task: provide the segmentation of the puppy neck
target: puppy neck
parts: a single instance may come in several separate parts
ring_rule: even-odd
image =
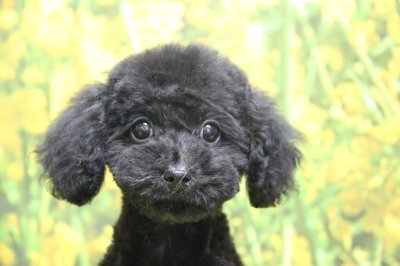
[[[133,261],[135,254],[140,254],[145,258],[152,260],[151,263],[145,265],[160,265],[167,261],[181,261],[187,258],[199,256],[211,248],[215,234],[229,236],[229,230],[225,216],[221,211],[220,213],[195,222],[189,223],[172,224],[155,221],[142,214],[137,207],[125,200],[123,205],[122,212],[114,228],[113,243],[112,249],[120,243],[127,243],[130,249],[125,252],[130,253]]]

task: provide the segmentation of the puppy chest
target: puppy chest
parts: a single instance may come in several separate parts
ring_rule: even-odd
[[[149,239],[149,241],[146,249],[146,253],[148,253],[148,258],[152,258],[152,262],[156,263],[156,265],[181,265],[195,256],[199,253],[201,249],[201,245],[198,244],[202,242],[198,233],[186,235],[186,234],[173,232],[173,233],[162,234],[154,237],[153,239]]]

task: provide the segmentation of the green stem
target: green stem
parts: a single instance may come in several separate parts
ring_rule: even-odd
[[[74,227],[77,231],[81,237],[80,241],[79,246],[84,247],[85,245],[85,236],[82,223],[82,220],[80,216],[73,216],[72,219],[72,223]],[[88,255],[85,249],[81,249],[79,253],[79,258],[78,256],[79,264],[79,265],[83,266],[87,266],[90,265]]]
[[[356,265],[360,265],[359,264],[358,260],[354,257],[351,251],[347,250],[345,246],[341,243],[341,241],[336,239],[333,235],[331,231],[329,226],[329,222],[327,216],[323,213],[321,213],[322,222],[325,229],[325,231],[329,239],[331,244],[335,245],[337,247],[342,251],[344,255],[348,257],[351,261],[353,263]]]
[[[307,240],[309,244],[311,257],[313,266],[314,265],[320,265],[318,259],[316,251],[317,251],[317,241],[316,241],[314,236],[311,232],[311,231],[307,222],[307,218],[306,213],[303,202],[300,198],[296,198],[298,199],[295,199],[295,204],[299,219],[300,225],[304,233],[304,235]]]
[[[346,26],[348,22],[343,20],[346,18],[342,18],[341,22],[341,26],[342,30],[345,34],[347,42],[353,50],[363,65],[367,73],[371,80],[375,85],[379,92],[382,96],[385,102],[390,113],[387,115],[399,115],[400,112],[396,104],[393,100],[386,87],[382,80],[380,79],[379,74],[376,70],[373,63],[371,59],[363,49],[357,45],[356,41],[354,41],[353,36],[350,29]]]
[[[248,239],[252,239],[254,242],[253,241],[251,247],[252,258],[254,265],[263,265],[262,258],[263,257],[259,255],[262,253],[260,246],[261,246],[260,243],[257,233],[254,229],[255,228],[249,228],[246,232]]]
[[[353,72],[349,72],[350,79],[355,83],[357,84],[359,88],[360,88],[367,99],[368,102],[366,104],[367,108],[371,110],[371,114],[376,122],[380,122],[384,120],[384,115],[381,110],[382,109],[378,108],[378,104],[375,100],[373,96],[370,91],[360,78],[354,73]]]
[[[323,62],[322,58],[317,49],[317,42],[314,31],[308,24],[305,19],[305,10],[300,5],[298,8],[298,13],[297,18],[299,19],[301,32],[304,42],[308,48],[310,55],[310,66],[312,62],[318,76],[321,82],[322,88],[326,94],[334,88],[334,86],[328,70],[325,63]]]
[[[133,15],[130,7],[126,0],[121,0],[119,5],[121,14],[125,24],[131,45],[134,52],[142,51],[142,47],[139,41],[138,35],[135,24],[133,20]]]
[[[281,5],[282,21],[281,49],[280,48],[281,60],[279,80],[280,95],[282,110],[286,117],[290,117],[290,92],[291,88],[290,83],[294,78],[291,72],[291,59],[290,38],[292,34],[293,28],[292,8],[289,0],[283,0]]]
[[[396,2],[397,6],[396,4],[397,9],[396,7],[398,15],[400,15],[400,0],[397,0],[397,4]]]
[[[383,256],[384,243],[383,239],[379,238],[378,238],[376,242],[375,252],[374,257],[374,261],[373,266],[378,266],[383,265]]]
[[[282,265],[285,266],[291,266],[292,264],[292,243],[293,227],[291,223],[288,218],[285,218],[283,230],[283,250]]]

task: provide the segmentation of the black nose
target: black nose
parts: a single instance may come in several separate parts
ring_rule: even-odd
[[[191,179],[186,168],[182,167],[170,167],[169,169],[164,172],[163,177],[165,181],[173,185],[178,185],[179,183],[183,184],[187,184]]]

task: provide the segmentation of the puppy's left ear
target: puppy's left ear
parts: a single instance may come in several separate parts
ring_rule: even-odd
[[[251,143],[248,168],[247,173],[247,186],[250,202],[253,207],[264,207],[275,206],[280,200],[290,189],[294,187],[293,172],[301,158],[301,152],[294,146],[293,141],[300,138],[301,135],[276,111],[274,102],[270,99],[258,92],[251,91],[248,108],[248,112],[250,127]]]

